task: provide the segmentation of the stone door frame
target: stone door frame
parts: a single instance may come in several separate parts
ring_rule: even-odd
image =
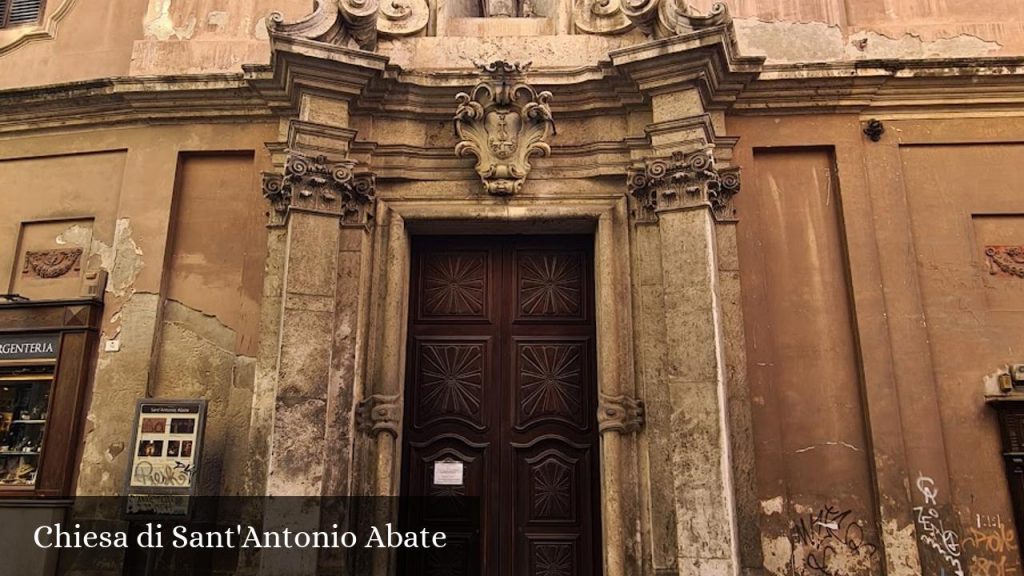
[[[358,411],[361,428],[369,433],[370,441],[358,449],[352,478],[361,478],[368,494],[390,496],[400,492],[402,405],[405,379],[411,244],[413,234],[434,232],[443,224],[445,231],[480,233],[481,226],[496,234],[521,231],[540,234],[590,231],[594,236],[597,375],[599,398],[598,420],[601,439],[600,455],[604,575],[621,576],[636,571],[627,569],[627,549],[638,545],[637,525],[640,502],[636,479],[640,464],[635,444],[642,410],[635,391],[628,209],[625,195],[605,198],[559,199],[556,204],[547,198],[517,197],[506,202],[489,199],[379,201],[371,277],[382,281],[381,287],[373,291],[367,335],[367,376]],[[380,556],[373,560],[373,574],[388,574],[395,558]]]

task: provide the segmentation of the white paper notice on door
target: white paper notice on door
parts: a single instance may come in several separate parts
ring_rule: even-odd
[[[464,464],[459,461],[448,460],[446,461],[439,461],[434,463],[433,485],[459,486],[463,484]]]

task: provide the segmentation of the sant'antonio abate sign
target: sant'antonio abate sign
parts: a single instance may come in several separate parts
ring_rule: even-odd
[[[144,399],[137,402],[131,455],[132,459],[127,478],[128,494],[127,515],[132,516],[188,516],[191,498],[198,487],[199,467],[207,405],[206,400],[176,400]]]

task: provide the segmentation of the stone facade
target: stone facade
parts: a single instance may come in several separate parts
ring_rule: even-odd
[[[35,299],[78,295],[88,274],[107,273],[100,348],[81,424],[84,437],[73,496],[122,494],[132,405],[138,397],[203,397],[211,402],[201,490],[220,495],[394,495],[400,487],[411,240],[421,234],[586,233],[594,239],[604,576],[844,574],[1014,574],[1021,565],[997,416],[985,397],[1008,398],[1009,365],[1022,362],[1024,204],[1015,185],[1024,160],[1024,13],[1017,2],[992,0],[964,7],[932,2],[736,0],[727,3],[623,0],[233,2],[158,0],[88,10],[84,0],[50,0],[38,25],[0,30],[0,184],[6,209],[0,216],[0,284]],[[312,550],[286,560],[241,557],[239,574],[331,574],[346,562]],[[389,575],[396,559],[384,553],[366,560],[368,574]]]

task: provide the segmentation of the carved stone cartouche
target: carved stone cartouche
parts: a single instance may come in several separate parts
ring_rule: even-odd
[[[482,181],[486,192],[493,195],[511,195],[519,191],[531,169],[530,157],[550,155],[549,136],[554,133],[554,123],[548,102],[552,96],[549,91],[538,92],[521,78],[530,64],[522,65],[501,61],[479,66],[486,78],[475,86],[471,93],[461,92],[455,97],[458,104],[454,119],[456,134],[460,140],[454,149],[458,156],[473,156],[477,158],[476,170]]]

